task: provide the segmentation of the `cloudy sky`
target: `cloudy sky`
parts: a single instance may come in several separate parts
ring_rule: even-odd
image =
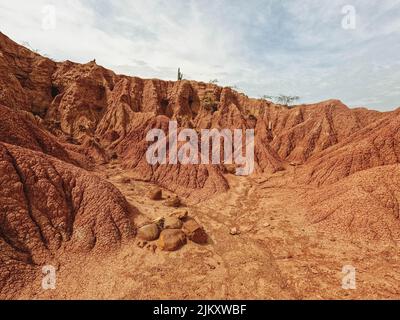
[[[61,1],[43,0],[0,0],[0,30],[17,42],[25,44],[58,61],[67,59],[79,62],[87,62],[96,58],[97,63],[121,73],[148,78],[176,79],[177,68],[181,67],[186,78],[207,81],[218,78],[220,85],[235,86],[251,97],[282,94],[299,95],[305,103],[337,98],[350,106],[362,106],[382,110],[391,110],[400,105],[400,0],[240,0],[67,0]],[[355,21],[352,15],[349,5],[356,10]]]

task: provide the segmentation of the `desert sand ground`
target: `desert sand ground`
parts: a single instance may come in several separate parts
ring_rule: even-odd
[[[42,275],[27,288],[21,297],[40,299],[366,299],[397,299],[400,295],[400,272],[398,243],[342,239],[337,235],[319,231],[305,220],[306,209],[302,203],[302,194],[306,191],[293,185],[292,180],[294,172],[290,171],[255,178],[227,176],[232,190],[196,205],[187,205],[186,209],[204,226],[210,238],[209,244],[202,246],[190,243],[177,252],[154,252],[139,248],[135,241],[123,244],[119,250],[100,257],[77,257],[61,259],[62,263],[57,275],[57,290],[44,291],[40,288]],[[117,162],[97,169],[98,174],[108,178],[126,197],[130,203],[139,209],[140,215],[133,218],[137,221],[147,221],[170,214],[172,209],[143,196],[154,186],[147,183],[136,181],[125,183],[120,181],[131,176],[130,172],[120,169]],[[342,267],[349,264],[356,268],[356,290],[346,290],[342,289]],[[240,234],[234,236],[229,233],[234,226],[240,230]],[[169,191],[164,191],[164,196],[170,195]]]

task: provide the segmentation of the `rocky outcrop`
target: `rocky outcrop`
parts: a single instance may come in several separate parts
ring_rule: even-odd
[[[170,119],[164,116],[156,116],[132,129],[126,137],[118,145],[117,150],[123,163],[125,168],[133,170],[136,174],[135,178],[156,183],[165,188],[173,191],[184,197],[191,197],[198,201],[218,192],[224,192],[228,189],[228,185],[223,175],[223,171],[221,167],[210,165],[187,165],[175,164],[150,165],[147,160],[146,153],[151,143],[146,141],[146,135],[149,130],[154,129],[162,129],[168,136],[169,132],[168,127]]]
[[[333,183],[353,174],[357,172],[380,166],[395,164],[400,162],[400,135],[399,131],[400,121],[400,110],[387,114],[371,124],[351,135],[346,139],[325,151],[317,155],[311,159],[303,170],[305,174],[299,177],[306,183],[319,184],[317,185]]]
[[[52,100],[52,95],[51,76],[56,67],[56,63],[19,45],[12,41],[4,35],[0,33],[0,104],[4,105],[14,110],[24,110],[32,113],[36,115],[44,116]]]
[[[69,61],[57,63],[36,54],[20,46],[0,34],[0,80],[4,84],[0,92],[0,103],[14,110],[25,110],[34,114],[44,127],[60,140],[83,150],[93,163],[104,163],[116,158],[121,158],[124,168],[135,169],[138,179],[156,183],[183,196],[199,201],[211,195],[228,190],[228,184],[223,175],[225,171],[224,166],[196,165],[192,166],[170,165],[151,166],[146,162],[145,153],[150,144],[144,140],[148,131],[155,128],[167,130],[169,120],[177,120],[179,128],[208,129],[255,129],[255,173],[272,173],[286,169],[290,163],[302,164],[342,143],[350,136],[385,116],[381,113],[360,109],[351,110],[338,100],[332,100],[312,105],[305,105],[289,108],[263,100],[252,99],[229,88],[222,88],[215,85],[183,80],[176,82],[152,79],[148,80],[118,75],[92,62],[80,65]]]
[[[267,109],[263,117],[265,127],[270,128],[270,136],[269,141],[272,147],[277,153],[281,159],[285,159],[289,162],[304,163],[311,157],[345,140],[351,135],[363,128],[368,123],[370,123],[380,118],[382,114],[365,110],[365,112],[358,110],[351,110],[341,102],[337,100],[330,100],[321,103],[310,105],[304,105],[291,109],[275,107]]]
[[[17,110],[12,110],[6,107],[0,105],[0,117],[1,121],[0,128],[0,142],[2,142],[18,146],[50,155],[59,159],[77,166],[89,168],[93,162],[89,158],[84,156],[86,150],[78,146],[75,146],[60,142],[52,135],[44,129],[41,125],[43,121],[38,117],[29,112]]]

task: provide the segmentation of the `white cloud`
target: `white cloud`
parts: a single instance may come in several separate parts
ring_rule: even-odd
[[[44,1],[0,0],[0,30],[18,42],[29,42],[31,46],[58,60],[70,59],[80,62],[86,62],[96,58],[98,63],[122,73],[145,77],[175,79],[177,67],[181,67],[188,78],[206,81],[217,77],[222,85],[236,85],[251,96],[283,93],[301,95],[305,103],[337,97],[352,106],[364,104],[368,107],[384,110],[400,106],[400,92],[397,88],[400,78],[400,0],[350,1],[357,11],[357,27],[354,31],[341,29],[342,8],[349,1],[340,0],[325,2],[315,0],[253,1],[171,0],[167,1],[95,0]],[[43,16],[42,8],[49,4],[56,6],[57,26],[55,30],[45,31],[41,29]]]

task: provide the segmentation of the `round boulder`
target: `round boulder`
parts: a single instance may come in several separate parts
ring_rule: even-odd
[[[162,199],[162,190],[159,188],[157,188],[153,190],[149,193],[149,196],[150,200],[157,201],[163,200]]]
[[[189,239],[195,243],[200,244],[206,244],[208,241],[208,236],[203,228],[193,219],[188,219],[190,220],[185,221],[183,225],[183,230],[186,235]]]
[[[183,247],[187,242],[186,237],[183,231],[176,229],[168,229],[161,232],[160,237],[158,243],[159,248],[164,251],[176,251]]]
[[[165,206],[169,207],[178,208],[182,205],[181,201],[179,197],[175,196],[175,197],[169,199],[164,202]]]
[[[236,165],[232,164],[228,164],[226,165],[225,166],[226,171],[228,174],[232,174],[235,175],[236,173]]]
[[[177,211],[170,214],[169,216],[172,217],[182,220],[186,219],[188,217],[189,213],[187,210],[180,210],[182,211]]]
[[[239,229],[235,227],[230,230],[230,234],[233,236],[240,235],[241,233]]]
[[[163,223],[164,229],[181,229],[182,227],[182,221],[179,219],[175,217],[168,217],[164,219],[164,225]]]
[[[137,236],[141,239],[147,241],[153,241],[158,239],[160,234],[160,231],[157,225],[157,224],[152,223],[154,224],[149,224],[142,227],[138,229]]]

